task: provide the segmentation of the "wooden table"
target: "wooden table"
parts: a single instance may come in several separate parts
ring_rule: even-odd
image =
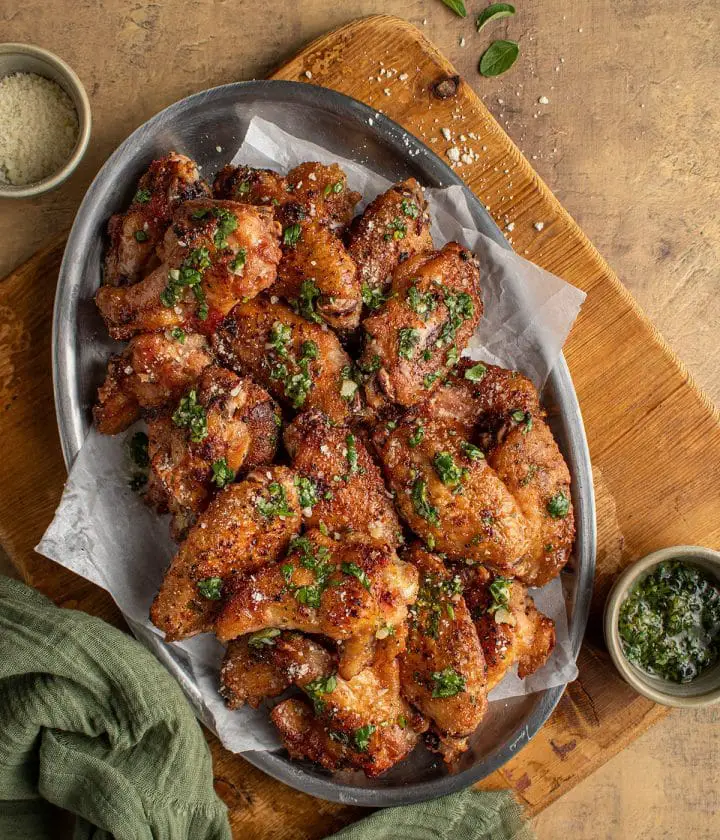
[[[286,8],[222,2],[199,4],[180,0],[162,5],[105,0],[102,13],[78,15],[69,0],[59,0],[52,6],[29,0],[16,10],[1,10],[4,39],[37,43],[61,54],[80,74],[92,99],[94,131],[90,150],[78,174],[56,193],[24,204],[21,216],[12,202],[0,203],[0,277],[56,233],[69,227],[77,204],[95,171],[123,136],[154,112],[192,91],[227,81],[261,76],[308,40],[354,17],[379,12],[398,14],[421,26],[465,76],[634,294],[711,397],[720,401],[720,348],[713,327],[720,322],[717,269],[720,246],[720,223],[716,210],[720,196],[715,136],[720,110],[717,90],[717,11],[713,0],[691,0],[681,8],[665,0],[621,5],[604,0],[577,0],[572,5],[540,0],[524,4],[515,20],[498,23],[491,36],[519,39],[523,56],[510,74],[497,80],[484,80],[474,71],[478,56],[491,35],[477,36],[471,19],[458,20],[436,0],[365,0],[343,5],[301,0]],[[712,837],[710,815],[717,804],[719,774],[717,713],[674,714],[538,818],[540,837],[556,837],[571,830],[577,838],[679,836]]]

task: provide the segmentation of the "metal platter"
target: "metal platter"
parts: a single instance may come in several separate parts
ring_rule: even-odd
[[[69,469],[90,427],[90,409],[105,370],[106,359],[118,346],[108,338],[92,299],[100,282],[105,228],[108,218],[128,205],[138,177],[153,159],[173,149],[196,159],[208,177],[228,161],[228,151],[239,147],[251,117],[260,116],[288,131],[366,165],[393,181],[413,176],[426,186],[462,185],[462,181],[435,154],[397,124],[359,102],[338,93],[306,84],[280,81],[261,81],[231,84],[195,94],[163,110],[125,140],[100,170],[81,204],[68,241],[59,276],[53,321],[53,371],[57,418],[64,457]],[[486,720],[471,739],[471,749],[449,770],[437,757],[422,748],[379,779],[370,780],[360,773],[330,774],[306,762],[291,761],[285,753],[251,752],[242,756],[265,772],[295,788],[326,800],[375,807],[406,804],[438,797],[469,786],[506,763],[536,734],[561,698],[563,686],[491,704]],[[578,653],[588,617],[595,561],[595,508],[590,460],[579,406],[566,363],[561,356],[550,375],[542,395],[549,422],[570,468],[577,530],[574,555],[563,577],[573,653]],[[174,674],[206,725],[213,726],[199,711],[198,690],[180,653],[141,627],[133,625],[132,630]],[[505,248],[510,247],[482,205],[466,190],[477,229]]]

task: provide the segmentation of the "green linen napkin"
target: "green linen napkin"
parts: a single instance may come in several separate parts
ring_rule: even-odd
[[[77,815],[74,840],[230,840],[226,808],[214,793],[210,754],[200,728],[177,683],[147,650],[126,634],[83,612],[56,608],[48,599],[21,583],[0,575],[0,839],[8,840],[54,840],[58,837],[57,806]],[[380,811],[334,835],[331,840],[529,840],[534,836],[509,792],[465,791],[430,802]]]

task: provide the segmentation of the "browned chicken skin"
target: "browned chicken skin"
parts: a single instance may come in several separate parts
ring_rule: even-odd
[[[362,439],[347,427],[334,424],[321,412],[313,411],[301,414],[286,429],[284,435],[285,446],[293,459],[293,467],[298,473],[312,482],[312,493],[316,500],[305,522],[308,527],[319,527],[321,522],[330,533],[344,534],[348,532],[366,533],[370,537],[396,548],[402,540],[402,531],[390,497],[386,490],[379,470],[370,456]]]
[[[319,409],[336,422],[345,422],[359,402],[355,384],[350,378],[351,361],[333,332],[303,318],[281,303],[272,303],[263,296],[237,306],[219,327],[213,338],[213,346],[221,362],[237,372],[251,376],[291,410]]]
[[[233,593],[216,621],[215,633],[222,642],[270,627],[322,634],[338,643],[341,673],[346,679],[359,672],[373,658],[377,633],[382,637],[404,623],[408,604],[414,601],[417,591],[417,572],[412,566],[399,560],[393,550],[359,535],[349,535],[339,542],[326,536],[315,529],[292,541],[290,552],[282,563],[269,565],[235,581]]]
[[[205,508],[214,491],[232,482],[237,475],[271,462],[276,454],[281,420],[279,409],[267,392],[249,379],[239,377],[230,371],[214,365],[205,369],[196,387],[187,392],[171,414],[165,413],[148,420],[149,453],[151,472],[150,501],[175,514],[175,534],[180,536],[192,516]]]
[[[130,207],[125,213],[112,216],[108,223],[109,246],[106,254],[103,280],[105,284],[113,286],[129,285],[139,281],[157,261],[154,249],[160,244],[176,208],[185,201],[209,195],[210,189],[200,177],[196,163],[183,155],[171,151],[167,156],[154,161],[140,179]]]
[[[273,466],[254,471],[242,481],[229,486],[219,493],[193,525],[166,573],[162,586],[151,607],[150,617],[154,624],[166,634],[166,640],[175,641],[212,629],[213,622],[231,588],[231,579],[274,562],[285,552],[292,538],[300,530],[301,516],[293,473],[283,466]]]
[[[97,401],[92,411],[96,428],[103,434],[117,434],[126,429],[139,418],[143,410],[158,409],[176,402],[199,377],[202,372],[212,361],[209,345],[205,336],[168,331],[163,333],[145,334],[134,337],[122,354],[111,357],[105,381],[98,391]]]
[[[494,576],[481,565],[468,566],[457,566],[456,572],[463,582],[464,597],[474,621],[487,666],[488,692],[502,680],[506,672],[514,663],[518,662],[518,676],[522,679],[535,671],[547,661],[555,645],[555,628],[552,620],[538,611],[525,586],[520,581]]]
[[[456,243],[449,243],[441,251],[418,254],[400,265],[394,273],[392,283],[392,297],[362,323],[366,335],[364,351],[359,362],[360,370],[370,375],[364,389],[370,407],[378,408],[387,402],[408,406],[423,401],[447,374],[468,342],[482,314],[477,262],[471,253]]]
[[[403,182],[396,184],[369,204],[361,216],[354,220],[349,233],[349,254],[358,267],[359,278],[368,298],[386,292],[390,286],[393,273],[399,264],[416,254],[433,250],[433,244],[430,232],[430,219],[422,189],[415,179],[411,178]]]
[[[235,202],[203,200],[185,202],[177,209],[159,250],[164,262],[146,278],[127,288],[100,287],[96,295],[96,302],[113,339],[124,340],[139,332],[151,332],[181,326],[209,335],[238,301],[254,296],[274,283],[281,254],[279,245],[280,227],[269,208],[257,208]]]
[[[451,760],[467,747],[466,739],[479,725],[487,709],[485,660],[471,616],[462,594],[462,584],[460,578],[447,570],[441,559],[415,544],[405,556],[406,560],[413,563],[420,571],[420,585],[417,602],[411,607],[406,651],[401,657],[401,682],[403,695],[432,722],[441,741],[446,740],[450,747],[449,756]]]

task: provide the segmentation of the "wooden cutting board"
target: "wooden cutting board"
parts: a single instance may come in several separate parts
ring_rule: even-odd
[[[454,138],[463,133],[478,158],[456,170],[489,209],[518,252],[587,292],[588,298],[565,349],[583,412],[593,463],[598,512],[598,557],[593,605],[587,636],[579,658],[580,677],[568,689],[547,725],[515,759],[481,783],[479,787],[512,787],[534,815],[597,768],[665,714],[665,710],[634,694],[615,674],[602,644],[601,611],[609,586],[619,570],[647,552],[670,544],[699,543],[720,549],[720,417],[596,251],[454,68],[412,25],[395,18],[380,16],[357,21],[316,41],[271,76],[331,87],[383,111],[442,155],[452,144],[442,139],[441,128],[450,128]],[[59,501],[65,474],[55,423],[50,366],[51,310],[64,237],[59,238],[0,283],[0,476],[0,541],[23,577],[63,606],[79,608],[122,625],[118,610],[104,592],[33,552]],[[364,813],[358,809],[321,802],[276,783],[207,736],[213,752],[217,790],[229,806],[235,835],[257,838],[321,838]]]

